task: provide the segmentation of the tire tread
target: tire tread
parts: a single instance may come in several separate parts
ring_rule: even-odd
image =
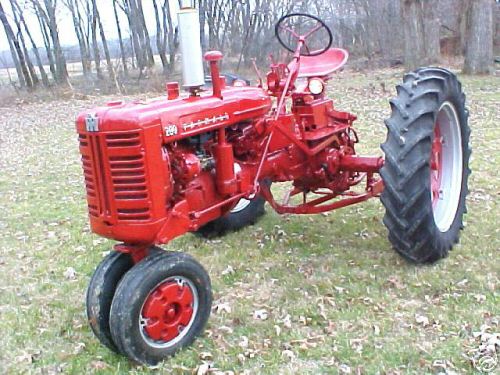
[[[405,75],[402,84],[397,86],[397,97],[390,101],[392,112],[390,118],[386,120],[387,138],[381,147],[385,154],[385,163],[380,171],[385,187],[380,199],[386,210],[383,222],[389,230],[389,239],[396,251],[407,260],[414,263],[432,263],[446,256],[454,243],[458,242],[460,228],[463,228],[462,215],[466,212],[465,197],[468,193],[467,178],[470,174],[469,162],[470,152],[469,141],[470,129],[467,123],[468,111],[465,107],[465,96],[461,90],[461,85],[456,75],[443,68],[428,67],[418,69]],[[430,199],[425,199],[430,193],[429,178],[430,162],[427,156],[430,152],[434,129],[434,124],[440,104],[446,100],[453,100],[461,121],[463,142],[464,176],[462,192],[456,217],[459,217],[459,229],[447,236],[440,236],[435,225]]]

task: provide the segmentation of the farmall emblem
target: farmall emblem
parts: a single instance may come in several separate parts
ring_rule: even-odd
[[[224,113],[223,115],[215,116],[201,120],[199,120],[192,122],[182,124],[184,131],[190,130],[204,125],[206,125],[215,124],[229,119],[229,117],[228,113]]]

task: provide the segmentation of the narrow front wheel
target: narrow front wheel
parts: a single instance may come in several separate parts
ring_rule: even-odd
[[[94,271],[87,290],[86,297],[86,311],[89,324],[93,332],[100,342],[112,351],[119,353],[120,351],[113,340],[110,330],[109,318],[111,305],[118,285],[123,276],[134,266],[134,262],[131,256],[128,254],[112,251],[104,258]],[[165,252],[161,248],[153,246],[148,251],[149,256],[155,256],[159,254],[172,254],[172,252]]]
[[[155,365],[165,358],[174,354],[180,349],[191,344],[202,331],[208,319],[211,309],[212,297],[210,279],[203,267],[189,255],[181,253],[166,256],[162,254],[151,258],[148,257],[131,269],[123,278],[118,286],[111,308],[110,317],[110,326],[113,339],[124,354],[136,362],[148,365]]]
[[[88,321],[92,330],[101,343],[111,350],[118,353],[120,353],[114,342],[111,336],[109,321],[109,315],[112,302],[118,283],[126,272],[133,267],[134,263],[129,254],[112,251],[103,259],[94,272],[88,287],[86,297],[86,309]]]

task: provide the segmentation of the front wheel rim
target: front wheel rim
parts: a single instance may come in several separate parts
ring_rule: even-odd
[[[446,100],[441,106],[438,112],[434,128],[434,138],[432,144],[431,159],[430,163],[431,167],[430,186],[434,221],[440,232],[447,232],[453,224],[458,208],[460,199],[461,191],[463,168],[463,158],[462,141],[460,123],[457,112],[454,105]]]
[[[149,346],[160,349],[170,348],[180,342],[188,333],[193,324],[198,311],[199,303],[198,291],[192,281],[182,276],[174,276],[166,279],[155,286],[146,298],[141,310],[139,318],[139,326],[141,335],[143,339]]]

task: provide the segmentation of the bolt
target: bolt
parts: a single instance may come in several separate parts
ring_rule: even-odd
[[[167,311],[166,314],[169,319],[172,319],[175,315],[175,309],[172,305]]]

